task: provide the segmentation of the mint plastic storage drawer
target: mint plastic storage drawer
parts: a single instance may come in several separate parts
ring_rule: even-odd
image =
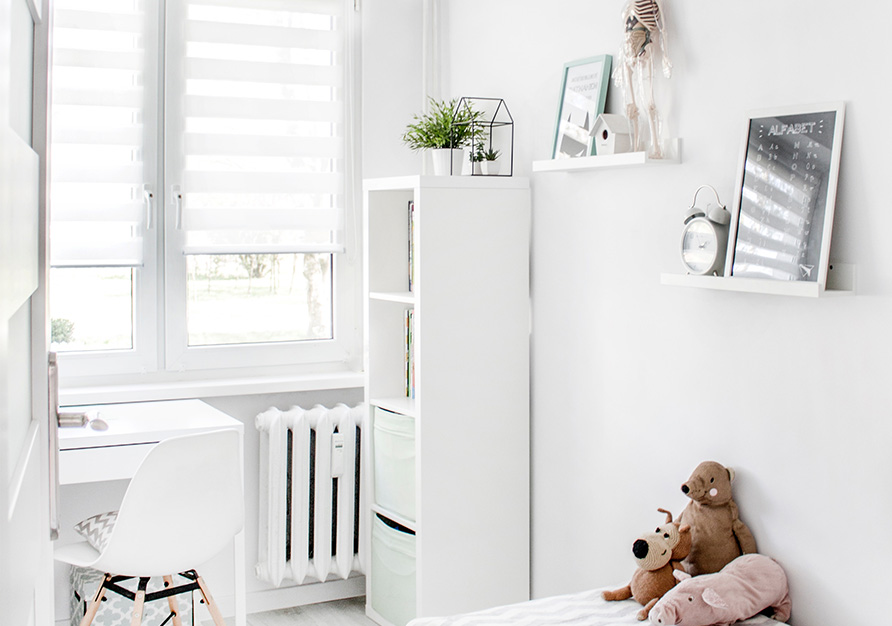
[[[412,531],[395,524],[377,514],[373,516],[371,548],[371,606],[377,613],[396,626],[403,626],[415,617],[416,597],[416,537]]]
[[[375,406],[374,415],[374,491],[376,504],[392,512],[409,520],[415,521],[415,419]]]

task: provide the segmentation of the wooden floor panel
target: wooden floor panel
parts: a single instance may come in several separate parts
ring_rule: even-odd
[[[374,622],[365,616],[365,597],[359,597],[296,607],[267,612],[251,614],[247,615],[247,626],[253,626],[334,626],[374,626]],[[212,620],[208,619],[202,622],[202,626],[213,626]],[[225,620],[228,625],[235,623],[231,617]]]

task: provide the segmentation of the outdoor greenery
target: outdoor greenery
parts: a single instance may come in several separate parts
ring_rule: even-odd
[[[246,254],[242,255],[190,255],[187,268],[187,297],[188,343],[192,346],[246,343],[265,343],[332,338],[332,311],[325,304],[331,301],[331,256],[327,254]]]
[[[440,101],[430,97],[430,109],[427,113],[413,115],[413,122],[408,125],[402,137],[403,142],[411,149],[415,151],[427,149],[448,148],[462,148],[470,144],[473,136],[483,131],[476,123],[482,114],[468,106],[459,108],[455,99]]]
[[[190,346],[285,342],[324,339],[333,337],[331,254],[188,255],[187,260],[187,300],[186,323],[187,340]],[[128,268],[53,268],[53,277],[51,338],[53,349],[60,352],[131,350],[134,342],[133,311],[134,303],[132,270]]]
[[[53,318],[51,321],[51,343],[68,343],[73,340],[74,332],[74,323],[68,319],[60,318]]]

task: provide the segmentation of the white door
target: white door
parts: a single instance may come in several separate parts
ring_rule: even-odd
[[[52,621],[52,563],[49,521],[48,412],[46,377],[45,285],[40,213],[39,184],[39,158],[34,149],[36,128],[41,136],[45,124],[34,116],[34,65],[46,64],[42,52],[35,54],[34,41],[45,39],[38,25],[45,12],[31,0],[0,0],[0,508],[0,622],[13,626],[48,626]],[[43,102],[44,96],[38,92],[35,99]]]

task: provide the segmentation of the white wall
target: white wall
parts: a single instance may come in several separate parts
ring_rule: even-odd
[[[875,26],[892,21],[892,5],[872,1],[665,0],[675,72],[668,85],[666,132],[684,139],[683,164],[575,174],[533,174],[533,592],[538,596],[627,581],[634,567],[628,548],[635,537],[660,521],[657,506],[679,512],[687,502],[678,487],[701,460],[712,459],[737,468],[736,499],[763,552],[778,559],[790,575],[795,624],[817,626],[872,622],[889,578],[885,564],[892,555],[892,453],[892,331],[892,259],[886,241],[892,228],[888,197],[889,47]],[[677,251],[682,214],[699,184],[710,183],[730,205],[745,112],[753,108],[842,100],[848,104],[832,258],[858,266],[858,295],[817,300],[662,287],[660,272],[681,272]],[[572,59],[619,51],[622,2],[568,0],[558,3],[503,0],[449,0],[448,96],[476,95],[505,97],[516,122],[515,175],[530,175],[530,162],[550,155],[562,64]],[[621,113],[619,92],[609,94],[608,110]]]
[[[421,111],[424,101],[422,90],[422,2],[418,0],[362,0],[362,177],[367,178],[394,176],[420,173],[422,156],[405,149],[400,139],[406,125],[411,121],[412,115]]]

